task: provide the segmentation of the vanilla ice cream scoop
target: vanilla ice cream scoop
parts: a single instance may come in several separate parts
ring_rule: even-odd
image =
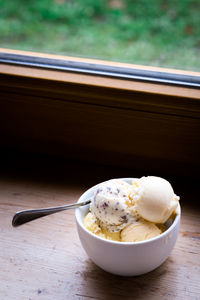
[[[116,226],[118,226],[118,230],[120,230],[122,225],[127,225],[133,217],[132,213],[129,211],[128,206],[130,200],[129,196],[132,192],[132,186],[124,181],[117,179],[112,179],[101,184],[97,186],[96,190],[92,199],[91,207],[91,211],[100,222],[106,227],[111,226],[114,232],[117,230]]]
[[[153,223],[144,220],[144,219],[140,219],[128,225],[122,230],[121,235],[121,241],[124,242],[137,242],[150,239],[155,237],[162,233],[162,232],[158,227],[158,226]]]
[[[147,176],[149,177],[144,177],[137,179],[133,181],[133,185],[134,189],[133,198],[135,202],[135,208],[139,215],[146,220],[155,223],[165,223],[172,213],[177,208],[178,204],[179,197],[175,195],[172,187],[170,183],[166,180],[162,178],[153,176]]]

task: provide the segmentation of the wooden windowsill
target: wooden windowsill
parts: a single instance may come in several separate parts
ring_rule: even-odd
[[[200,220],[199,215],[199,206],[195,200],[199,198],[197,193],[198,187],[192,179],[184,181],[180,178],[169,177],[175,191],[181,198],[182,216],[180,232],[176,245],[168,259],[157,269],[143,276],[126,278],[112,275],[101,270],[89,259],[81,246],[76,229],[74,211],[72,210],[43,218],[17,228],[12,228],[11,223],[13,214],[19,210],[60,205],[75,202],[84,191],[93,185],[107,179],[122,176],[132,176],[136,177],[139,175],[128,170],[69,162],[57,161],[33,158],[18,158],[14,159],[9,156],[1,162],[0,179],[0,193],[1,216],[0,220],[1,234],[1,248],[0,257],[1,265],[0,276],[1,280],[0,299],[57,299],[133,299],[173,299],[198,299],[200,294],[199,277],[200,270],[199,233]]]

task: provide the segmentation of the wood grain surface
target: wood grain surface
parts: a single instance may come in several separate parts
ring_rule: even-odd
[[[0,299],[34,300],[39,299],[49,300],[78,299],[171,299],[200,299],[200,287],[199,283],[200,277],[200,208],[198,202],[198,188],[195,182],[188,178],[182,178],[166,177],[172,184],[176,193],[181,196],[182,219],[179,237],[174,249],[167,261],[155,270],[145,275],[136,277],[120,277],[105,272],[99,268],[89,259],[81,246],[76,230],[74,212],[71,210],[43,218],[17,228],[12,228],[11,223],[13,214],[19,210],[58,205],[75,202],[86,189],[97,183],[114,177],[141,176],[133,170],[119,169],[96,165],[90,165],[79,162],[65,162],[61,160],[54,161],[44,158],[14,158],[8,155],[1,165],[0,190]]]

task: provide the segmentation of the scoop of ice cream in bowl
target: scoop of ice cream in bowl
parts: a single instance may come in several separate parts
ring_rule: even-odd
[[[168,181],[162,178],[153,176],[138,178],[132,178],[112,179],[98,184],[89,189],[79,198],[78,203],[91,198],[91,204],[77,209],[75,213],[78,233],[81,243],[87,254],[95,264],[104,270],[111,273],[124,276],[134,276],[144,274],[153,270],[163,263],[170,254],[176,242],[179,230],[181,212],[179,202],[179,197],[175,194],[171,185]]]

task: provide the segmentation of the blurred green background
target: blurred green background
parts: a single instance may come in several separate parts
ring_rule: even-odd
[[[138,64],[200,71],[200,0],[194,0],[75,0],[0,0],[0,47],[15,49],[37,51],[42,52],[103,59]]]

